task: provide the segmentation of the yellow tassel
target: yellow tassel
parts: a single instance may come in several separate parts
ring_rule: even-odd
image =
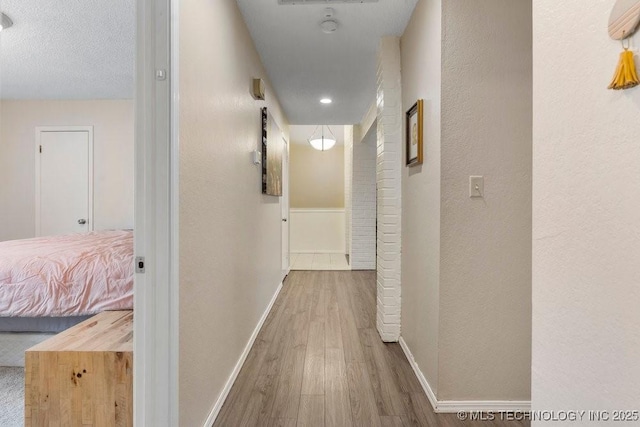
[[[608,89],[612,89],[616,90],[627,89],[634,87],[640,84],[640,81],[636,69],[633,51],[626,49],[620,54],[620,59],[614,76],[612,81],[608,87]]]

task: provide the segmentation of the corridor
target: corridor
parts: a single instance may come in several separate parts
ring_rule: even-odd
[[[476,425],[476,421],[465,423],[459,421],[455,414],[435,414],[399,344],[383,344],[375,328],[376,317],[375,308],[376,291],[375,272],[311,271],[293,271],[287,279],[220,413],[214,426],[313,426],[443,426]],[[523,426],[523,423],[500,424],[495,421],[478,424],[496,426]]]

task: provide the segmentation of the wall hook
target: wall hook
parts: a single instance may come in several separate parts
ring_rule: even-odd
[[[621,42],[622,47],[625,51],[629,50],[631,43],[630,37],[627,37],[620,40]],[[625,47],[625,40],[627,41],[627,45]],[[624,35],[624,32],[623,33]]]

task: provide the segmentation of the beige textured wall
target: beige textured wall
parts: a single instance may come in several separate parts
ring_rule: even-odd
[[[194,0],[180,3],[180,183],[180,310],[179,402],[181,426],[202,426],[221,392],[257,324],[283,277],[281,269],[281,213],[280,198],[260,194],[261,169],[251,163],[250,154],[261,143],[260,108],[266,104],[282,130],[288,135],[288,124],[281,111],[274,93],[267,84],[266,103],[255,101],[249,94],[251,78],[267,77],[235,1],[216,1]]]
[[[441,50],[441,0],[420,0],[401,40],[403,103],[403,111],[407,111],[419,98],[424,99],[424,165],[411,168],[403,167],[402,184],[402,336],[411,350],[417,363],[433,389],[437,391],[438,377],[439,279],[440,257],[440,136]]]
[[[640,311],[637,306],[640,299],[640,203],[638,198],[640,177],[640,88],[622,91],[606,90],[621,51],[620,42],[609,39],[606,32],[607,18],[616,0],[591,1],[587,8],[582,0],[538,0],[533,3],[533,69],[534,73],[533,174],[534,179],[533,210],[533,337],[532,406],[534,410],[560,410],[571,408],[612,412],[621,408],[638,409],[640,400]],[[638,65],[640,36],[638,32],[630,42]],[[607,426],[622,424],[611,420],[581,424]],[[534,426],[560,424],[537,422]],[[567,51],[563,46],[574,46]]]
[[[134,114],[133,100],[4,100],[0,104],[0,241],[5,240],[35,237],[35,127],[40,126],[94,126],[94,229],[133,228],[134,184]]]
[[[308,144],[291,143],[290,148],[290,208],[344,208],[344,153],[341,146],[337,146],[330,150],[322,152],[314,149]]]
[[[532,110],[532,16],[530,0],[445,0],[443,4],[442,95],[442,130],[441,163],[442,167],[439,366],[438,398],[446,400],[528,400],[530,396],[531,352],[531,314]],[[485,195],[483,199],[472,199],[468,197],[469,175],[483,175],[485,179]]]
[[[405,111],[419,98],[425,99],[425,161],[422,167],[404,168],[403,183],[402,335],[439,400],[526,400],[530,399],[531,345],[531,172],[532,151],[531,2],[523,0],[420,0],[402,39],[403,105]],[[485,176],[485,199],[470,199],[468,195],[469,175]]]

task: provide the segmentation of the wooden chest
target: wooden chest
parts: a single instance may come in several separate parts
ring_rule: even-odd
[[[99,314],[27,350],[25,354],[25,426],[133,426],[133,311],[112,311]]]

